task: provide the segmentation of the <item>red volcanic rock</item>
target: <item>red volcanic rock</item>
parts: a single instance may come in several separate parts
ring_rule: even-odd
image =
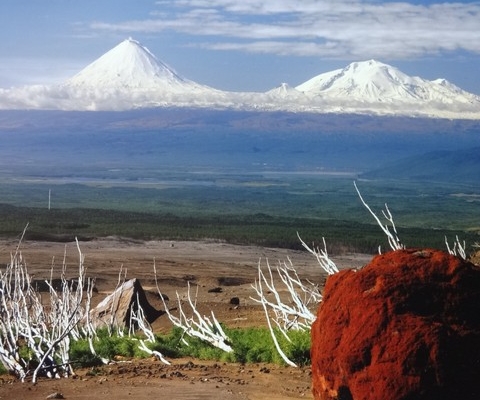
[[[421,250],[411,249],[392,252],[377,256],[365,267],[358,271],[346,270],[329,277],[326,283],[323,300],[312,328],[312,346],[311,350],[314,399],[326,400],[403,400],[480,399],[480,268],[441,251],[426,249]]]

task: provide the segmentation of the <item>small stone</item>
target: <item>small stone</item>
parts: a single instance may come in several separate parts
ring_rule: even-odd
[[[65,398],[62,393],[56,392],[54,393],[53,393],[47,396],[46,399],[65,399]]]
[[[238,306],[240,304],[240,300],[239,297],[233,297],[231,298],[229,303],[232,305]]]

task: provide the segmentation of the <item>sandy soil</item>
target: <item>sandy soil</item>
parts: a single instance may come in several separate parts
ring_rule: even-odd
[[[94,302],[98,302],[115,288],[121,270],[130,278],[138,278],[147,292],[149,301],[158,309],[162,309],[155,285],[154,270],[155,265],[160,291],[170,298],[170,303],[175,302],[177,292],[180,298],[186,298],[188,281],[196,292],[200,311],[206,313],[213,311],[220,322],[232,327],[265,326],[263,310],[249,298],[254,295],[251,285],[255,280],[259,263],[264,269],[268,261],[273,266],[290,259],[301,277],[323,285],[325,275],[313,257],[306,252],[248,246],[237,246],[211,241],[187,242],[155,241],[141,242],[110,238],[80,243],[88,276],[95,277],[97,290]],[[41,399],[57,392],[67,399],[145,399],[156,398],[189,399],[273,399],[312,398],[310,388],[310,370],[306,368],[294,368],[269,365],[250,365],[228,364],[182,359],[173,361],[170,367],[154,360],[126,360],[94,370],[78,370],[76,378],[56,380],[43,379],[35,385],[17,382],[10,376],[0,377],[0,399]],[[20,249],[31,274],[37,279],[48,278],[53,267],[53,276],[59,276],[64,260],[67,266],[67,274],[74,278],[79,260],[76,243],[23,242]],[[371,259],[368,255],[350,254],[332,257],[340,268],[362,267]],[[0,242],[0,265],[6,265],[19,243],[5,240]],[[166,316],[161,316],[153,324],[154,331],[169,331],[171,325]],[[236,307],[229,304],[232,297],[240,298],[240,305]],[[212,288],[221,288],[220,292],[211,293]]]

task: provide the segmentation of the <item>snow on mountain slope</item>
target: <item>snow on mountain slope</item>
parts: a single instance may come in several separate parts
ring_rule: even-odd
[[[140,43],[130,38],[122,42],[89,65],[63,84],[66,86],[86,89],[90,87],[121,90],[126,89],[155,89],[179,91],[207,88],[180,76],[172,69],[158,59],[146,48],[140,45]]]
[[[296,89],[292,87],[287,83],[282,83],[282,84],[266,92],[267,95],[269,95],[282,98],[286,98],[290,96],[294,96],[298,97],[303,95],[301,92]]]
[[[317,96],[326,99],[338,100],[343,99],[349,102],[358,101],[365,103],[399,103],[422,104],[426,102],[441,103],[456,103],[471,104],[477,102],[480,106],[480,98],[464,91],[444,80],[429,81],[421,78],[408,76],[396,68],[374,60],[350,63],[347,67],[319,75],[307,81],[296,87],[297,90],[313,97]]]
[[[184,78],[158,59],[147,49],[138,42],[130,38],[122,42],[86,67],[74,76],[61,84],[49,86],[43,85],[28,86],[4,90],[0,89],[0,109],[49,109],[72,110],[113,110],[118,111],[138,108],[171,106],[184,107],[220,107],[224,104],[230,104],[223,92]]]
[[[77,74],[60,85],[61,90],[66,91],[68,100],[65,108],[72,109],[80,108],[94,110],[119,110],[148,107],[167,106],[216,107],[223,101],[222,92],[182,77],[164,63],[156,58],[149,50],[136,41],[130,38],[122,42],[89,65]]]

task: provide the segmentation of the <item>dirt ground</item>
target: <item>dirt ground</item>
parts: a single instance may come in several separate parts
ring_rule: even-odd
[[[153,241],[145,242],[108,238],[80,243],[80,249],[85,259],[84,264],[87,268],[87,275],[96,279],[97,292],[92,302],[99,302],[116,287],[120,275],[139,279],[151,304],[158,309],[163,309],[155,284],[154,265],[161,294],[169,297],[169,306],[176,304],[176,296],[185,300],[189,281],[200,311],[208,316],[212,310],[219,321],[230,327],[262,326],[266,324],[263,310],[250,297],[256,297],[251,285],[255,281],[259,264],[265,269],[268,262],[272,267],[290,260],[301,277],[323,285],[325,276],[313,256],[306,252],[250,246],[236,246],[214,241]],[[141,399],[159,398],[184,399],[274,399],[311,398],[309,368],[297,368],[268,365],[250,365],[228,364],[190,359],[173,359],[170,367],[158,361],[147,359],[143,360],[120,360],[116,363],[95,369],[77,370],[74,378],[55,380],[42,379],[35,385],[17,382],[10,376],[0,376],[0,399],[44,399],[51,395],[71,400],[80,399]],[[75,278],[79,262],[79,253],[75,243],[26,242],[21,243],[20,249],[31,274],[37,279],[49,278],[53,267],[53,277],[59,276],[64,262],[67,266],[67,275]],[[340,268],[362,267],[372,258],[358,253],[332,257]],[[6,265],[18,245],[15,240],[0,241],[0,266]],[[155,331],[166,332],[172,328],[166,315],[162,315],[152,324]],[[237,296],[241,303],[232,307],[230,300]]]

